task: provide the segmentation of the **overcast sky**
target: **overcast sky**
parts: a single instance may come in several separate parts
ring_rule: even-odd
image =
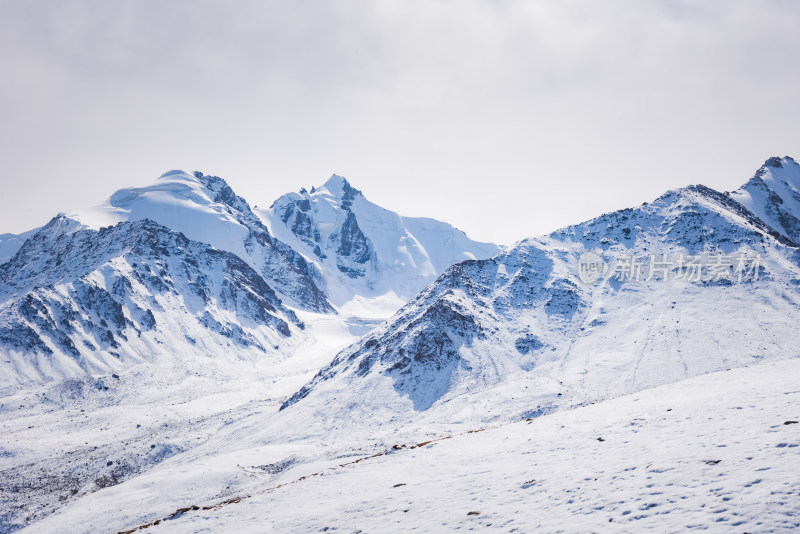
[[[372,201],[405,215],[430,216],[454,224],[475,238],[508,244],[610,211],[651,200],[667,189],[698,182],[723,190],[737,189],[771,155],[800,155],[800,2],[790,0],[515,1],[490,0],[213,2],[207,1],[56,2],[3,0],[0,4],[0,181],[0,232],[20,232],[42,224],[56,214],[100,203],[121,187],[147,185],[165,171],[177,168],[219,175],[252,204],[267,205],[283,193],[322,183],[333,173],[344,175]]]

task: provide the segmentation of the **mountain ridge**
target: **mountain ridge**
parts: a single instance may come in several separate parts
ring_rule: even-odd
[[[731,366],[784,357],[790,340],[800,341],[790,324],[800,319],[800,254],[792,237],[774,228],[731,196],[699,185],[667,192],[653,202],[607,214],[536,238],[525,239],[491,259],[454,265],[388,321],[345,350],[280,407],[285,411],[312,402],[302,411],[304,417],[323,419],[333,416],[328,405],[334,398],[370,420],[369,410],[391,414],[396,423],[418,417],[450,421],[472,400],[494,394],[497,404],[476,417],[486,421],[510,412],[522,418],[564,405],[596,400]],[[678,284],[660,280],[622,283],[610,276],[591,286],[577,278],[576,260],[586,250],[607,256],[679,254],[702,257],[739,252],[762,258],[758,279],[735,284],[735,278]],[[764,325],[756,312],[771,318],[778,309],[780,317],[769,324],[773,334],[764,340]],[[540,392],[521,396],[513,385],[533,384]],[[726,340],[714,332],[726,331],[725,320],[737,324]],[[705,361],[695,358],[690,352],[706,351],[715,346]],[[718,309],[720,302],[754,313]],[[783,158],[782,165],[796,165],[792,159]]]
[[[250,329],[272,328],[283,337],[306,327],[294,311],[305,313],[314,325],[328,315],[353,338],[376,323],[368,308],[365,318],[351,310],[343,317],[323,290],[326,281],[316,264],[299,251],[275,237],[246,200],[238,196],[224,179],[199,172],[167,171],[150,185],[119,190],[100,206],[57,216],[25,240],[8,261],[0,265],[0,344],[15,355],[4,362],[8,369],[6,387],[12,387],[16,375],[24,382],[69,378],[81,373],[111,373],[167,353],[193,353],[208,329],[212,347],[231,346],[235,354],[241,347],[245,358],[255,357],[249,352],[272,353],[279,347],[289,355],[300,349],[309,351],[310,339],[326,335],[330,327],[304,332],[302,343],[274,343],[260,334],[253,338]],[[198,287],[208,281],[223,281],[232,272],[245,280],[237,286],[270,303],[269,311],[254,307],[252,316],[240,314],[222,319],[231,303],[209,293],[201,306],[184,305],[199,296]],[[321,189],[329,196],[332,188],[347,210],[359,193],[343,177],[333,176]],[[145,260],[189,252],[207,259],[198,266],[194,256],[176,266],[155,264],[149,272],[139,272]],[[358,259],[357,241],[340,232],[332,255],[349,260]],[[94,317],[89,301],[78,298],[76,284],[110,306],[111,317]],[[172,311],[178,315],[173,324],[163,316],[163,304],[145,296],[145,291],[162,292],[165,288],[171,299]],[[403,296],[393,295],[382,307],[391,311],[403,303]],[[138,339],[154,335],[155,346],[142,345]],[[129,288],[139,288],[135,303],[128,298]],[[363,235],[352,215],[352,234]],[[117,283],[128,290],[115,294],[110,288]],[[152,327],[143,329],[137,319],[143,316]],[[363,241],[368,253],[374,256],[374,244]],[[171,340],[166,347],[155,341],[165,336]],[[135,243],[128,251],[118,248],[123,243]],[[179,289],[171,285],[173,279],[185,282]],[[43,357],[59,362],[50,366]],[[221,264],[210,257],[226,258]],[[347,283],[349,276],[336,283]],[[200,307],[207,306],[210,316]]]

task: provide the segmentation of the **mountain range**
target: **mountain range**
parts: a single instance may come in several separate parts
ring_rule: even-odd
[[[470,420],[522,419],[567,406],[576,406],[718,370],[800,355],[800,336],[795,328],[800,318],[800,256],[793,231],[800,222],[795,215],[800,207],[800,166],[792,158],[771,158],[740,190],[724,194],[700,185],[675,190],[637,208],[618,211],[536,238],[526,239],[491,258],[455,264],[390,319],[340,353],[308,383],[283,404],[282,409],[302,411],[305,418],[328,422],[339,405],[350,406],[358,419],[380,424],[382,420],[453,424],[463,421],[467,412]],[[721,257],[729,261],[728,276],[677,280],[674,276],[633,279],[608,273],[599,283],[587,284],[579,278],[577,260],[585,251],[594,251],[614,265],[613,259],[639,258],[646,269],[650,259],[702,258],[707,264]],[[740,256],[759,263],[749,277],[736,276],[735,258]]]
[[[771,158],[738,190],[725,193],[698,184],[672,191],[637,207],[614,212],[506,247],[473,241],[452,226],[432,219],[403,217],[374,204],[337,174],[321,186],[281,196],[266,209],[252,208],[219,177],[171,170],[149,187],[120,190],[101,206],[57,217],[26,236],[2,235],[0,250],[7,260],[0,265],[0,407],[4,431],[16,439],[0,444],[0,532],[10,532],[27,525],[55,532],[64,521],[94,529],[121,529],[150,524],[189,502],[234,501],[289,479],[299,482],[351,459],[401,450],[399,443],[429,441],[493,426],[500,428],[731,368],[782,368],[778,360],[797,358],[800,341],[800,166],[791,157]],[[513,451],[525,447],[518,431]]]
[[[149,187],[119,190],[100,206],[57,217],[32,234],[0,268],[0,341],[6,354],[0,389],[92,374],[117,372],[144,361],[233,355],[237,358],[286,358],[311,335],[297,312],[374,320],[390,314],[456,260],[494,255],[500,247],[472,241],[453,227],[433,220],[404,218],[370,203],[343,178],[335,176],[303,202],[297,194],[282,196],[271,210],[259,215],[219,177],[171,170]],[[302,239],[307,233],[321,240],[317,255]],[[22,239],[5,239],[6,254]],[[267,224],[294,245],[274,237]]]

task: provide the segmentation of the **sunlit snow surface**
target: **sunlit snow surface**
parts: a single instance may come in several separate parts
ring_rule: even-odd
[[[295,347],[291,358],[240,358],[235,351],[220,351],[216,358],[183,354],[173,362],[143,363],[114,375],[68,379],[0,397],[0,517],[11,524],[0,526],[3,533],[25,518],[31,523],[102,488],[134,478],[171,459],[190,462],[177,469],[207,481],[208,497],[238,491],[239,457],[231,456],[216,468],[216,477],[194,462],[206,455],[217,455],[231,448],[218,438],[245,421],[261,426],[255,414],[274,413],[281,401],[307,381],[335,353],[374,325],[357,320],[345,320],[337,316],[299,312],[308,332]],[[188,499],[200,486],[175,474],[168,475],[177,494]],[[281,458],[303,451],[301,443],[276,447]],[[158,494],[145,490],[156,501],[141,500],[146,508],[159,500]],[[21,518],[15,511],[22,505],[28,512]],[[320,452],[312,446],[313,455]],[[162,480],[155,485],[165,487]],[[81,531],[77,526],[68,530]]]
[[[212,194],[195,176],[183,171],[176,170],[165,173],[153,184],[145,187],[123,189],[113,194],[107,202],[95,207],[66,215],[89,228],[97,229],[129,220],[149,219],[182,233],[191,239],[211,244],[217,248],[233,252],[242,257],[247,257],[243,242],[247,229],[226,211],[224,205],[213,201]]]
[[[34,526],[30,532],[58,532],[67,524],[75,532],[113,531],[163,519],[147,532],[323,532],[447,532],[469,530],[500,532],[682,532],[686,531],[735,532],[791,531],[800,527],[800,482],[797,464],[800,453],[800,424],[785,424],[800,419],[800,360],[791,360],[707,375],[573,410],[472,433],[465,432],[412,449],[416,442],[400,442],[378,457],[354,456],[297,467],[276,474],[246,466],[257,458],[241,455],[241,470],[259,483],[238,495],[244,500],[209,510],[189,511],[167,520],[178,508],[213,506],[223,500],[194,498],[175,499],[174,490],[182,485],[179,471],[166,478],[150,477],[150,484],[124,485],[94,494],[75,506]],[[210,459],[203,468],[214,477],[215,463]],[[197,495],[202,494],[203,480],[194,480]]]

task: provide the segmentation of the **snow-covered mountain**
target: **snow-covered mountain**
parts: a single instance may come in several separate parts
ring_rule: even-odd
[[[313,197],[321,217],[312,222],[326,238],[321,246],[333,263],[325,262],[284,226],[276,225],[288,238],[290,245],[274,236],[259,216],[220,177],[171,170],[147,187],[123,189],[99,206],[60,216],[26,235],[3,235],[0,247],[10,257],[0,265],[0,408],[4,431],[31,417],[40,422],[26,426],[32,439],[17,434],[15,445],[0,445],[0,533],[42,517],[67,502],[128,479],[181,452],[195,449],[232,421],[230,414],[244,406],[262,406],[272,412],[337,352],[395,310],[456,260],[495,255],[498,246],[475,243],[450,226],[430,219],[406,219],[368,203],[342,179],[333,179]],[[144,428],[125,423],[130,414],[146,414]],[[45,447],[37,433],[40,427],[51,429]],[[53,420],[51,412],[66,414]]]
[[[379,317],[387,317],[440,275],[449,266],[464,260],[488,258],[500,251],[497,245],[470,240],[464,233],[448,224],[433,219],[404,217],[380,207],[369,201],[343,177],[333,175],[323,186],[284,195],[274,202],[269,209],[257,210],[277,237],[303,253],[320,271],[324,280],[323,286],[330,299],[346,314]]]
[[[173,362],[221,353],[245,360],[257,353],[272,354],[274,362],[318,341],[317,351],[326,350],[325,332],[304,332],[299,342],[292,330],[305,328],[296,313],[309,313],[314,324],[321,315],[339,316],[330,300],[342,304],[342,295],[361,304],[347,307],[338,320],[353,339],[376,324],[376,317],[389,315],[453,262],[468,257],[489,257],[499,249],[494,245],[475,243],[449,225],[428,219],[405,219],[368,202],[343,179],[335,177],[309,199],[309,225],[324,236],[322,247],[339,270],[335,270],[286,226],[276,225],[296,249],[273,235],[244,199],[236,195],[223,179],[198,172],[169,171],[149,186],[119,190],[100,206],[58,216],[19,245],[25,236],[5,236],[2,246],[13,256],[0,267],[0,345],[8,355],[0,364],[6,368],[0,387],[12,388],[41,381],[117,372],[143,361],[154,362],[166,356]],[[297,206],[293,221],[302,220],[304,202],[291,203],[289,194],[276,202],[284,215]]]
[[[716,520],[757,529],[792,527],[781,511],[797,505],[790,460],[796,417],[789,412],[798,366],[785,360],[800,357],[800,256],[790,216],[797,213],[797,164],[790,158],[772,158],[740,191],[721,193],[699,185],[668,192],[651,203],[599,217],[504,249],[472,243],[447,225],[399,217],[374,206],[343,179],[335,177],[322,187],[282,197],[267,211],[251,210],[209,176],[169,173],[154,186],[116,195],[102,208],[53,219],[0,268],[0,318],[5,346],[17,346],[2,372],[36,375],[50,366],[94,374],[0,395],[0,426],[9,439],[0,443],[0,529],[51,532],[144,527],[154,530],[261,529],[265,508],[276,530],[379,529],[496,528],[530,527],[548,509],[542,529],[560,528],[559,520],[595,531],[611,519],[623,529],[658,528],[688,513],[702,527]],[[426,286],[386,322],[368,332],[372,320],[404,300],[415,284]],[[298,269],[289,282],[264,267],[266,253]],[[300,308],[310,279],[329,306]],[[718,508],[717,499],[739,498],[737,514]],[[764,509],[759,490],[785,493]],[[663,442],[671,448],[656,466],[651,457]],[[677,458],[673,448],[690,444],[696,448]],[[731,466],[724,474],[712,471],[719,461]],[[383,511],[393,522],[374,520]]]
[[[252,212],[247,201],[236,195],[223,179],[198,172],[191,174],[178,170],[165,173],[148,187],[123,189],[113,194],[108,201],[96,207],[69,214],[67,218],[77,221],[85,228],[98,229],[124,221],[151,220],[173,230],[180,232],[192,240],[209,244],[218,249],[230,252],[245,261],[270,283],[280,296],[294,307],[325,313],[333,312],[329,303],[314,281],[319,275],[303,256],[271,235],[259,218]]]
[[[391,424],[423,420],[442,424],[462,421],[525,418],[561,407],[603,399],[721,369],[775,359],[800,356],[800,258],[788,214],[800,212],[800,198],[792,197],[798,166],[791,158],[770,159],[743,191],[762,181],[781,191],[780,201],[770,194],[751,195],[749,207],[737,201],[743,193],[723,194],[699,185],[671,191],[651,203],[602,216],[539,238],[528,239],[488,260],[457,263],[385,323],[342,352],[310,382],[284,404],[285,411],[299,410],[293,417],[329,422],[335,410],[346,405],[351,418]],[[585,283],[579,276],[577,259],[590,250],[609,268],[597,282]],[[691,280],[688,261],[727,262],[727,274]],[[649,261],[673,260],[667,273],[648,278]],[[642,277],[621,276],[628,258],[637,259]],[[736,273],[736,258],[746,258],[750,277]]]
[[[305,327],[293,311],[287,309],[264,278],[234,254],[192,240],[150,220],[126,221],[97,230],[82,228],[76,221],[59,215],[28,240],[10,262],[0,266],[0,339],[4,352],[1,389],[8,390],[21,384],[121,371],[141,362],[180,361],[196,366],[206,358],[230,358],[232,350],[237,358],[281,358]]]
[[[295,310],[326,314],[336,313],[313,279],[321,276],[303,256],[272,236],[246,202],[218,177],[174,171],[166,173],[149,187],[120,190],[100,206],[57,217],[29,237],[11,259],[0,266],[0,345],[3,351],[1,388],[9,392],[23,385],[88,376],[103,376],[121,372],[144,362],[205,368],[204,358],[240,360],[264,359],[273,364],[290,355],[310,337]]]

